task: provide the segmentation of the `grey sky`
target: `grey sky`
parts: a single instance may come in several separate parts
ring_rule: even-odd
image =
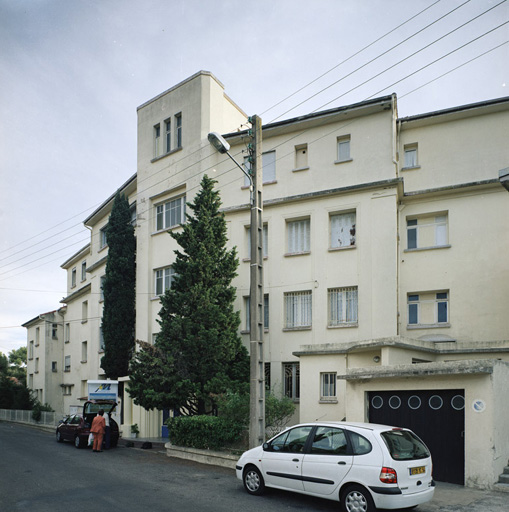
[[[393,92],[397,92],[400,117],[509,95],[509,43],[410,94],[406,94],[469,60],[509,40],[509,25],[503,26],[401,82],[394,83],[509,20],[509,2],[505,1],[492,11],[365,84],[361,84],[496,4],[502,0],[441,0],[419,16],[275,108],[266,110],[430,5],[437,0],[165,0],[0,0],[0,351],[5,353],[26,343],[26,330],[18,326],[41,313],[56,309],[66,292],[66,276],[60,265],[87,242],[89,232],[81,225],[84,218],[136,171],[136,107],[203,68],[214,73],[225,86],[227,94],[248,114],[260,114],[265,124],[335,82],[329,89],[282,116],[287,119],[323,107],[330,108]],[[350,76],[345,76],[457,7],[457,11]]]

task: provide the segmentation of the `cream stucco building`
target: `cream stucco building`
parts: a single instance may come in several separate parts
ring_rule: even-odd
[[[509,271],[506,264],[509,242],[505,222],[509,214],[509,196],[498,173],[508,166],[509,97],[406,118],[398,118],[395,94],[263,126],[264,265],[266,386],[273,392],[293,397],[298,408],[294,420],[343,419],[407,425],[416,430],[437,453],[435,469],[437,479],[491,488],[509,460],[508,408],[503,398],[509,389],[509,317],[505,313],[509,297]],[[241,336],[249,347],[249,187],[239,169],[226,157],[215,152],[206,139],[209,132],[220,132],[231,145],[231,154],[242,164],[249,139],[247,115],[225,94],[223,85],[209,72],[200,72],[138,107],[138,158],[136,175],[119,188],[131,199],[137,239],[137,271],[136,338],[151,343],[158,331],[159,296],[171,285],[175,242],[166,232],[181,229],[186,202],[192,201],[204,173],[216,179],[227,221],[229,244],[238,248],[237,306],[242,316]],[[51,371],[48,357],[43,361],[30,346],[39,317],[27,323],[29,348],[28,383],[67,410],[86,395],[86,379],[105,378],[100,365],[101,278],[105,271],[107,244],[103,234],[113,200],[113,194],[84,223],[91,231],[91,243],[62,265],[68,274],[68,294],[60,311],[62,340],[59,346],[58,386],[48,387],[34,369],[37,356],[39,373]],[[139,424],[144,436],[160,436],[163,412],[143,411],[123,395],[123,425]]]

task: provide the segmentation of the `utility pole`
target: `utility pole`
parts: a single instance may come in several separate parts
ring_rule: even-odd
[[[265,379],[263,343],[264,329],[264,301],[263,278],[263,199],[262,195],[263,183],[262,154],[262,128],[261,119],[256,115],[249,118],[252,127],[250,131],[252,142],[248,145],[249,151],[250,173],[252,180],[252,192],[250,226],[250,240],[251,244],[250,265],[250,416],[249,444],[250,448],[263,444],[265,440]]]

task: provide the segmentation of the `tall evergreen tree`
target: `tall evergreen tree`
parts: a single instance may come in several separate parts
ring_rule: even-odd
[[[101,365],[105,372],[107,377],[114,379],[128,374],[129,363],[135,347],[134,335],[135,325],[135,294],[136,272],[136,242],[128,200],[126,196],[117,192],[113,205],[106,231],[106,235],[108,246],[108,253],[105,278],[103,284],[104,305],[102,323],[102,330],[104,342],[104,355],[101,360]]]
[[[201,414],[209,412],[214,405],[211,396],[249,381],[249,358],[238,334],[240,319],[238,311],[233,310],[236,290],[231,283],[236,274],[238,263],[236,249],[227,250],[226,221],[220,209],[221,202],[218,192],[214,190],[215,181],[204,175],[201,184],[201,189],[193,202],[187,205],[194,215],[186,214],[187,221],[181,231],[169,233],[183,249],[175,251],[176,258],[173,266],[175,278],[171,286],[161,298],[162,307],[159,313],[160,330],[154,346],[145,343],[131,362],[129,393],[136,403],[148,409],[176,408],[187,414]]]

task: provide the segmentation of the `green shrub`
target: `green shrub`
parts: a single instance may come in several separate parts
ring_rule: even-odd
[[[37,422],[41,421],[42,413],[43,411],[48,412],[54,412],[50,405],[46,403],[46,404],[42,405],[38,400],[34,405],[32,409],[32,419]]]
[[[220,417],[199,415],[201,416],[181,416],[173,418],[169,418],[166,423],[168,425],[169,439],[175,445],[200,449],[218,449],[230,446],[235,443],[242,434],[244,427],[238,423],[232,422]]]

